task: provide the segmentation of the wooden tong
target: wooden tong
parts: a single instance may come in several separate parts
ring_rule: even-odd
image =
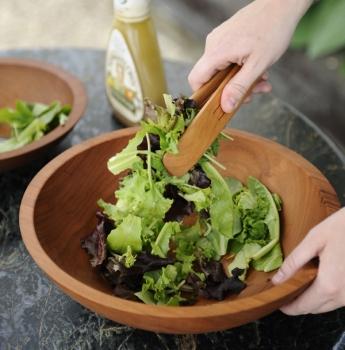
[[[221,107],[221,95],[225,86],[234,75],[242,68],[236,64],[231,64],[228,68],[215,74],[210,80],[194,93],[191,97],[196,103],[200,110],[196,117],[191,123],[182,136],[178,144],[179,154],[166,153],[163,159],[164,165],[171,175],[178,176],[182,176],[195,165],[198,161],[224,128],[228,122],[235,114],[244,100],[250,93],[255,84],[253,84],[245,95],[239,102],[236,108],[231,113],[225,114]]]

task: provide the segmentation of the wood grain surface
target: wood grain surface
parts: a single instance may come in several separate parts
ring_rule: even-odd
[[[37,174],[26,191],[21,204],[19,221],[23,239],[28,250],[41,269],[63,290],[74,299],[89,309],[115,321],[131,326],[157,332],[176,333],[197,333],[228,329],[257,319],[270,313],[291,300],[304,290],[316,276],[317,266],[312,262],[303,267],[293,278],[279,286],[273,286],[270,280],[273,273],[251,271],[248,276],[248,287],[237,296],[229,298],[221,302],[200,300],[195,306],[179,307],[154,306],[126,300],[113,296],[110,287],[90,265],[88,256],[80,246],[80,239],[88,235],[96,224],[95,213],[97,209],[96,201],[100,198],[113,201],[119,178],[111,174],[106,167],[107,160],[124,147],[137,129],[131,128],[117,131],[91,139],[66,151],[52,161]],[[244,182],[249,175],[255,176],[267,186],[270,190],[279,194],[283,201],[281,242],[285,256],[291,252],[313,226],[320,222],[340,206],[335,191],[325,177],[310,163],[294,152],[276,143],[258,136],[232,129],[226,131],[234,137],[234,142],[222,142],[219,159],[227,168],[222,174],[234,176]]]
[[[71,104],[72,110],[65,125],[57,127],[39,140],[13,151],[0,153],[0,173],[26,164],[45,153],[49,148],[53,146],[70,132],[78,121],[82,116],[86,107],[87,99],[86,92],[81,82],[75,77],[61,69],[53,65],[38,61],[13,58],[0,58],[0,108],[7,107],[14,107],[16,100],[20,99],[29,102],[37,102],[49,104],[56,100],[64,104]],[[4,125],[0,125],[0,137],[9,137],[9,131]]]

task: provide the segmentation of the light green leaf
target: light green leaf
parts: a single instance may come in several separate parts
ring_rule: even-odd
[[[157,238],[152,244],[152,249],[151,253],[154,255],[161,256],[159,257],[163,258],[167,257],[167,254],[169,250],[169,244],[170,240],[175,234],[181,230],[180,228],[180,224],[176,222],[166,222],[163,227],[159,233]]]
[[[232,195],[233,196],[237,195],[237,194],[243,190],[243,186],[241,182],[237,179],[232,177],[226,177],[225,180],[227,184]]]
[[[135,295],[145,303],[161,305],[177,306],[180,302],[184,300],[180,295],[180,288],[183,283],[183,276],[181,272],[181,264],[176,265],[168,265],[164,267],[159,270],[147,272],[143,275],[144,282],[142,286],[142,290],[138,293]]]
[[[173,116],[175,115],[176,107],[173,101],[173,100],[172,96],[167,94],[163,94],[163,96],[167,110],[171,116]]]
[[[130,140],[127,146],[119,153],[109,159],[108,163],[108,167],[109,171],[116,175],[127,169],[132,169],[135,164],[142,162],[142,160],[138,157],[138,153],[137,148],[142,141],[146,133],[139,131],[134,138]]]
[[[139,298],[140,300],[146,304],[149,304],[154,305],[155,303],[154,299],[153,298],[153,293],[150,292],[146,290],[142,290],[139,292],[135,293],[135,296]]]
[[[231,276],[231,274],[232,270],[236,268],[242,269],[245,271],[244,272],[240,277],[241,280],[244,280],[247,271],[249,267],[251,261],[255,255],[261,248],[261,246],[255,243],[247,243],[239,250],[234,259],[228,266],[228,271]]]
[[[134,254],[133,253],[132,249],[130,245],[129,246],[128,244],[126,253],[124,253],[121,257],[121,261],[124,262],[125,267],[128,268],[132,267],[134,264],[136,260],[136,255]]]
[[[10,124],[12,137],[4,141],[0,142],[0,152],[5,152],[17,149],[26,145],[43,137],[45,133],[58,125],[60,121],[66,121],[69,110],[64,107],[61,108],[60,103],[55,102],[48,106],[40,104],[30,104],[20,100],[16,102],[16,110],[9,108],[0,109],[0,123]],[[62,110],[66,111],[62,114]],[[43,113],[38,113],[43,111]]]
[[[107,244],[110,250],[120,254],[126,254],[129,245],[133,252],[140,252],[142,248],[141,233],[142,228],[141,225],[141,218],[137,217],[133,215],[129,215],[123,219],[122,223],[118,225],[115,229],[113,229],[107,237]]]
[[[187,193],[179,193],[181,197],[182,197],[188,201],[194,203],[195,205],[196,210],[199,212],[203,209],[209,208],[210,204],[210,200],[211,202],[210,196],[211,192],[209,187],[205,189],[195,190],[193,192]]]
[[[192,256],[195,252],[196,244],[199,240],[201,236],[201,229],[200,222],[198,221],[192,226],[187,228],[183,228],[181,231],[176,233],[174,238],[174,242],[176,246],[176,257],[179,261],[190,260],[190,256]]]
[[[251,191],[257,193],[257,195],[265,196],[269,203],[269,207],[268,211],[264,220],[268,228],[270,241],[267,245],[260,249],[253,257],[254,261],[260,258],[269,252],[279,241],[280,231],[280,227],[279,214],[276,205],[272,196],[268,189],[259,181],[253,177],[249,177],[248,182],[248,186]]]
[[[45,112],[50,109],[50,106],[41,103],[37,103],[33,105],[32,113],[36,118],[40,116]]]
[[[224,179],[212,165],[208,162],[204,162],[201,166],[211,181],[211,185],[213,196],[214,197],[210,209],[211,223],[213,230],[220,233],[228,238],[232,238],[233,234],[233,206],[232,195],[227,184]]]
[[[216,230],[214,229],[207,235],[206,239],[212,244],[212,247],[214,252],[214,256],[215,260],[219,260],[221,257],[227,253],[229,238],[220,233]]]
[[[279,242],[267,253],[267,254],[256,260],[253,260],[253,264],[252,264],[254,268],[255,269],[259,271],[269,272],[278,268],[282,265],[283,261],[283,258],[281,248]]]

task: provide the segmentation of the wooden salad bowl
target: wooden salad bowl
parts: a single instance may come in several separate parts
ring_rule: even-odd
[[[82,84],[77,78],[57,67],[47,63],[33,60],[12,58],[0,58],[0,108],[9,107],[14,107],[15,103],[18,99],[33,103],[38,102],[50,105],[54,101],[58,101],[62,104],[68,104],[73,108],[65,125],[57,127],[39,140],[18,149],[8,152],[0,153],[0,173],[15,168],[25,165],[43,154],[69,133],[83,115],[87,102],[87,98],[85,90]],[[9,137],[9,128],[0,123],[0,137],[4,138]]]
[[[19,221],[23,239],[28,250],[39,267],[67,294],[87,308],[112,320],[131,326],[152,331],[170,333],[198,333],[228,329],[257,319],[270,313],[294,298],[310,285],[316,275],[317,267],[312,261],[304,267],[291,279],[279,286],[273,286],[270,280],[274,273],[250,271],[247,280],[248,287],[237,296],[221,301],[200,301],[196,305],[175,307],[148,305],[139,302],[129,301],[113,296],[110,286],[89,263],[89,257],[80,245],[80,240],[92,232],[96,224],[95,214],[97,209],[96,201],[100,198],[113,202],[119,179],[108,171],[106,165],[109,158],[124,148],[137,129],[131,128],[117,131],[91,139],[66,151],[53,160],[40,171],[32,181],[25,193],[21,204]],[[267,186],[270,190],[279,194],[283,201],[282,224],[282,235],[281,239],[284,255],[288,255],[304,237],[311,228],[340,207],[336,193],[325,177],[313,165],[296,153],[274,142],[246,132],[230,129],[229,133],[234,137],[234,142],[223,142],[218,160],[228,168],[222,174],[238,177],[243,183],[249,175],[255,176]]]

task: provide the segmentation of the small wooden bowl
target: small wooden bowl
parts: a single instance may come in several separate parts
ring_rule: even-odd
[[[84,112],[87,102],[86,92],[82,84],[77,78],[57,67],[43,62],[25,59],[9,58],[0,58],[0,108],[7,107],[15,107],[15,101],[19,99],[30,102],[38,102],[49,104],[55,100],[73,106],[66,125],[57,127],[39,140],[13,151],[0,153],[0,172],[6,171],[26,164],[40,156],[69,133],[82,116]],[[0,137],[9,137],[9,128],[0,123]]]
[[[153,306],[126,300],[113,296],[111,289],[98,273],[96,269],[91,268],[87,254],[80,246],[80,239],[91,233],[96,224],[95,213],[97,208],[96,201],[100,198],[107,200],[114,200],[114,191],[117,187],[119,178],[112,175],[106,168],[107,160],[122,149],[137,129],[131,128],[103,135],[89,140],[66,151],[43,168],[32,181],[25,193],[21,204],[19,221],[23,239],[28,250],[41,269],[63,290],[74,299],[89,309],[115,321],[135,327],[158,332],[175,333],[198,333],[227,329],[252,321],[270,313],[291,300],[304,290],[313,280],[318,269],[313,263],[309,263],[287,282],[278,286],[273,286],[270,279],[274,272],[266,273],[251,271],[248,277],[248,287],[239,295],[220,302],[214,301],[200,301],[197,305],[184,307]],[[257,176],[272,191],[279,194],[283,200],[282,231],[282,245],[285,256],[291,252],[311,228],[340,207],[335,191],[324,176],[310,163],[294,152],[272,141],[245,132],[229,129],[235,141],[222,143],[219,159],[227,168],[223,175],[235,176],[244,182],[249,175]]]

